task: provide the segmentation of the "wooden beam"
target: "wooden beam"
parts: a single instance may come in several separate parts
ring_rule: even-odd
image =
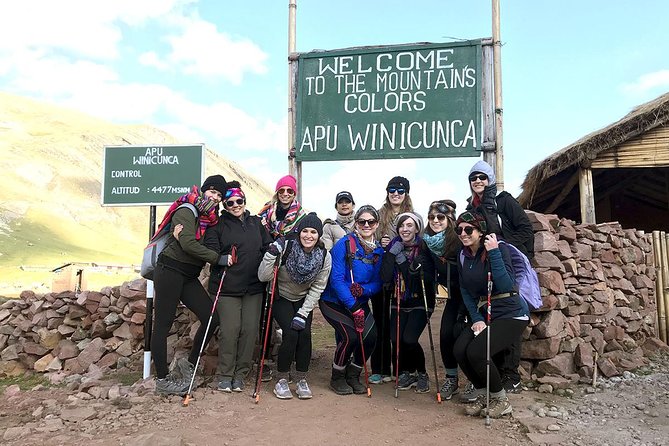
[[[551,204],[546,208],[545,213],[552,213],[564,200],[571,191],[578,181],[579,176],[578,176],[577,172],[574,172],[562,190],[555,198]]]
[[[581,219],[582,223],[596,224],[595,210],[594,189],[592,175],[592,170],[589,168],[579,167],[579,189],[580,199]]]

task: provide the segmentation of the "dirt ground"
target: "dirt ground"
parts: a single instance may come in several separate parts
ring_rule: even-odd
[[[319,316],[315,319],[314,340],[315,346],[309,380],[314,396],[312,400],[277,400],[271,391],[275,381],[264,384],[258,405],[251,397],[252,389],[240,394],[228,394],[201,387],[188,407],[182,407],[180,397],[162,398],[140,390],[151,383],[122,388],[119,397],[95,400],[75,386],[37,389],[0,398],[0,443],[10,445],[238,445],[292,445],[339,444],[373,445],[394,444],[421,445],[453,444],[504,445],[554,444],[583,446],[600,445],[669,445],[669,378],[666,359],[651,365],[638,373],[599,382],[598,387],[576,386],[572,397],[557,396],[527,389],[520,394],[510,396],[514,410],[513,416],[493,421],[487,428],[483,419],[464,416],[462,405],[452,400],[437,405],[433,382],[431,392],[426,395],[404,390],[395,399],[393,383],[373,386],[371,399],[364,395],[337,396],[327,387],[334,344],[329,326]],[[425,337],[428,370],[432,370],[429,343]],[[439,316],[433,315],[436,343]],[[442,380],[443,368],[439,367]]]

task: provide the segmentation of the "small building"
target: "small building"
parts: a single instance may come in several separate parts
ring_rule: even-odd
[[[592,223],[617,221],[625,228],[669,231],[669,92],[636,108],[620,120],[588,135],[548,157],[529,171],[522,185],[522,192],[518,198],[523,207],[540,213],[553,214],[584,223]]]

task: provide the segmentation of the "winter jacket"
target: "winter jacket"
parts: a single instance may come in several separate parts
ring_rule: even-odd
[[[247,294],[261,294],[265,285],[258,279],[257,272],[267,246],[273,241],[259,217],[250,215],[249,211],[245,211],[241,219],[229,213],[224,211],[216,225],[207,229],[204,239],[204,245],[222,255],[230,254],[234,244],[237,248],[237,259],[236,263],[228,267],[217,265],[212,266],[209,284],[209,292],[213,294],[217,293],[223,269],[228,268],[221,290],[221,295],[230,296],[243,296]]]
[[[425,309],[425,301],[423,297],[423,290],[425,290],[428,310],[434,312],[436,295],[434,286],[426,286],[421,279],[422,267],[417,268],[423,258],[427,255],[425,244],[421,242],[419,246],[419,250],[413,261],[406,260],[399,264],[396,263],[396,255],[388,251],[395,243],[403,243],[397,236],[388,246],[383,258],[381,269],[381,278],[384,284],[388,284],[395,294],[396,290],[396,279],[398,274],[401,274],[400,289],[401,296],[400,305],[401,310]],[[397,296],[392,297],[391,308],[396,308],[397,302]],[[409,258],[408,252],[405,250],[406,257]]]
[[[323,234],[321,238],[327,250],[331,250],[336,243],[343,237],[353,231],[354,222],[353,215],[346,216],[338,215],[335,220],[327,219],[323,222]]]
[[[456,257],[446,258],[438,256],[429,249],[425,243],[422,252],[424,253],[420,260],[423,268],[426,289],[436,289],[437,284],[444,286],[449,292],[449,298],[459,303],[460,308],[459,311],[464,317],[466,309],[462,303],[462,296],[460,290],[459,276]],[[459,245],[461,250],[461,243]]]
[[[379,246],[370,253],[366,253],[359,240],[357,234],[350,234],[355,242],[355,250],[353,258],[349,260],[347,246],[350,240],[348,236],[341,238],[334,246],[331,251],[332,259],[332,269],[328,285],[321,298],[325,301],[339,304],[354,312],[367,302],[370,297],[380,292],[382,285],[380,273],[384,250]],[[363,287],[363,295],[357,299],[351,294],[350,287],[352,282],[351,271],[354,281]]]
[[[277,284],[278,294],[282,297],[292,302],[296,302],[304,298],[306,299],[298,313],[306,319],[317,304],[327,284],[332,264],[331,254],[326,250],[323,266],[312,282],[301,284],[295,283],[291,278],[286,268],[285,264],[280,266],[278,272]],[[257,272],[260,281],[265,282],[272,280],[273,271],[276,257],[268,251],[264,256]],[[287,241],[287,243],[295,242],[299,244],[299,241]],[[313,249],[325,249],[320,246]],[[291,249],[300,249],[300,247],[294,247]]]
[[[492,298],[491,302],[492,310],[491,316],[492,320],[513,318],[522,319],[528,319],[529,310],[525,301],[517,292],[515,281],[515,276],[510,255],[506,246],[500,244],[498,249],[494,249],[487,252],[487,259],[482,262],[482,257],[486,247],[481,246],[477,252],[472,255],[468,248],[463,248],[464,257],[461,263],[458,259],[458,266],[460,285],[463,299],[473,323],[486,320],[487,305],[487,273],[491,271],[493,285],[491,294]],[[486,303],[478,308],[482,300]],[[495,296],[501,296],[496,300]],[[510,296],[500,297],[507,294]]]

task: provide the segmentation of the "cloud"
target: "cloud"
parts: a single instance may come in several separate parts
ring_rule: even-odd
[[[156,52],[150,51],[141,54],[138,58],[138,62],[142,65],[155,68],[160,71],[164,71],[169,68],[169,64],[166,62],[160,59]]]
[[[637,96],[641,96],[655,89],[665,88],[669,87],[669,69],[667,69],[641,75],[634,82],[622,85],[623,92]]]

